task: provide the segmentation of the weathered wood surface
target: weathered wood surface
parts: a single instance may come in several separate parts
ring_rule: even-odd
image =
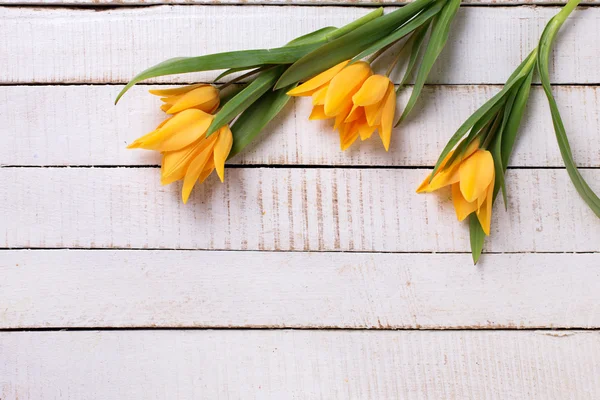
[[[0,229],[2,246],[10,248],[106,248],[170,248],[252,250],[429,252],[469,252],[468,228],[457,221],[447,193],[418,195],[413,192],[429,171],[418,169],[367,169],[241,168],[227,169],[224,185],[214,176],[196,189],[187,205],[181,204],[179,184],[163,187],[159,184],[159,168],[2,168],[0,172]],[[487,242],[487,252],[600,252],[600,226],[597,219],[577,195],[565,171],[558,169],[526,169],[508,171],[507,182],[509,196],[508,213],[498,201],[492,224],[492,237]],[[600,170],[582,171],[594,188],[600,187]]]
[[[293,398],[312,399],[538,399],[542,400],[593,399],[600,397],[600,332],[503,331],[495,332],[469,331],[424,332],[396,331],[248,331],[244,330],[192,331],[171,331],[47,332],[0,332],[0,389],[4,399],[182,399],[197,398],[220,399],[240,398],[281,399]]]
[[[600,306],[598,302],[600,275],[600,254],[486,254],[478,266],[473,266],[469,254],[350,254],[319,253],[108,250],[104,251],[74,250],[24,250],[20,251],[0,251],[0,328],[157,327],[223,327],[394,329],[491,329],[548,327],[559,328],[600,328]]]
[[[154,128],[165,116],[158,108],[160,101],[146,92],[151,86],[138,86],[115,108],[113,101],[120,88],[112,85],[96,86],[0,86],[0,108],[5,118],[0,126],[0,165],[159,165],[159,156],[153,152],[126,150],[126,144]],[[346,152],[340,152],[338,134],[331,132],[331,122],[308,121],[311,107],[311,101],[303,98],[293,102],[267,129],[259,139],[231,162],[236,164],[326,165],[413,166],[432,166],[449,137],[471,113],[499,90],[499,86],[478,85],[474,86],[429,86],[425,88],[419,107],[408,121],[394,132],[390,151],[386,153],[378,138],[354,145]],[[597,111],[600,107],[600,88],[588,86],[559,86],[554,89],[569,136],[575,159],[581,167],[600,167],[600,118]],[[555,140],[548,104],[540,87],[535,87],[521,129],[517,146],[511,160],[512,166],[543,167],[560,167],[564,165]],[[406,104],[408,92],[399,99],[398,105]]]
[[[323,6],[328,5],[352,7],[357,6],[400,5],[409,3],[411,0],[322,0],[0,0],[0,5],[52,5],[63,6],[80,5],[101,7],[104,6],[146,6],[166,4],[203,5],[284,5]],[[462,2],[465,6],[472,5],[487,5],[492,6],[515,5],[560,5],[567,2],[563,0],[463,0]],[[583,5],[594,5],[598,4],[598,0],[585,0],[580,3]]]
[[[327,25],[342,25],[366,13],[369,9],[352,7],[318,7],[214,6],[208,7],[161,6],[103,10],[56,8],[26,8],[8,7],[0,8],[0,38],[0,60],[4,60],[0,83],[124,83],[145,68],[171,57],[188,56],[240,49],[278,47],[297,36]],[[430,82],[460,84],[502,83],[535,46],[546,23],[560,9],[556,7],[468,7],[459,11],[447,46],[430,75]],[[600,38],[597,28],[600,24],[600,8],[576,10],[562,29],[552,60],[552,80],[557,83],[599,83],[600,57]],[[214,73],[165,77],[159,81],[178,82],[216,77]]]

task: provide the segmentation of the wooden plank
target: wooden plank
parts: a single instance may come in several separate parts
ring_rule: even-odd
[[[204,7],[182,6],[160,6],[110,9],[23,8],[9,7],[0,8],[0,37],[4,38],[0,46],[0,59],[10,60],[3,67],[0,83],[63,83],[124,83],[145,68],[172,57],[188,56],[239,49],[276,47],[297,36],[327,25],[341,25],[364,14],[369,10],[352,7],[312,7],[222,6]],[[503,83],[518,64],[534,48],[547,21],[559,10],[555,7],[466,7],[459,12],[447,47],[431,74],[431,83],[473,84],[480,83]],[[599,83],[597,72],[600,68],[600,31],[596,28],[600,23],[600,9],[592,8],[574,12],[561,32],[553,59],[552,79],[557,83]],[[160,80],[164,82],[203,80],[215,77],[214,73],[168,77]]]
[[[225,185],[215,175],[197,189],[187,205],[181,204],[179,184],[161,188],[158,168],[1,168],[0,173],[0,243],[7,248],[106,248],[164,248],[258,250],[431,252],[469,252],[468,232],[465,225],[457,222],[448,194],[417,195],[413,192],[429,170],[415,169],[327,169],[279,168],[227,169]],[[500,202],[496,206],[487,250],[494,252],[600,252],[600,226],[597,219],[575,192],[565,170],[527,170],[508,171],[509,212],[504,211]],[[600,187],[600,170],[582,171],[594,188]]]
[[[0,86],[0,107],[4,112],[4,121],[0,128],[0,164],[8,165],[159,165],[159,156],[151,152],[126,150],[126,143],[151,130],[165,117],[158,109],[159,100],[147,94],[148,85],[134,88],[129,98],[117,107],[111,103],[119,89],[115,86]],[[338,135],[331,132],[331,124],[307,120],[311,106],[310,100],[300,99],[294,102],[269,127],[258,141],[231,162],[235,164],[325,165],[430,166],[434,164],[448,138],[475,109],[499,90],[499,86],[427,86],[424,91],[420,110],[404,125],[395,131],[390,151],[386,153],[378,138],[355,145],[346,152],[340,152]],[[555,90],[576,160],[580,166],[600,168],[600,117],[597,111],[600,107],[600,87],[558,86]],[[521,130],[521,134],[511,161],[512,166],[564,166],[554,136],[551,115],[541,87],[535,87]],[[407,102],[408,92],[399,99],[399,108]]]
[[[197,327],[338,328],[382,329],[529,328],[599,328],[600,254],[490,254],[484,256],[480,265],[473,266],[469,254],[402,254],[167,251],[12,250],[0,252],[0,328]]]
[[[176,4],[215,5],[289,5],[322,6],[328,5],[339,6],[353,6],[362,5],[366,6],[385,5],[396,5],[409,3],[411,0],[385,0],[381,1],[377,0],[1,0],[0,5],[76,5],[99,6],[120,6]],[[466,0],[461,3],[468,5],[487,5],[492,6],[515,5],[558,5],[566,3],[566,1],[556,0]],[[593,5],[598,4],[599,0],[587,0],[580,3],[583,5]]]
[[[503,331],[497,332],[467,331],[388,331],[376,332],[354,331],[262,331],[228,330],[212,331],[0,332],[0,393],[7,399],[114,399],[118,398],[169,399],[207,398],[212,399],[248,398],[275,399],[289,398],[318,399],[356,398],[365,399],[467,399],[591,399],[600,397],[600,363],[600,332]]]

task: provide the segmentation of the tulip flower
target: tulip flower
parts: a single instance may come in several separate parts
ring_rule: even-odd
[[[313,108],[309,120],[335,119],[334,130],[339,130],[342,151],[346,149],[359,137],[364,140],[370,137],[375,130],[379,129],[379,133],[385,147],[388,151],[395,110],[396,98],[393,85],[387,76],[373,75],[370,65],[366,62],[361,61],[348,65],[350,61],[345,61],[327,70],[288,92],[288,96],[312,96]]]
[[[219,90],[209,85],[193,85],[182,88],[159,90],[154,90],[150,92],[163,97],[163,111],[176,114],[160,124],[155,130],[131,143],[128,148],[138,148],[162,152],[161,175],[161,183],[165,185],[183,179],[182,200],[186,203],[197,181],[203,182],[216,168],[220,180],[224,181],[224,165],[232,146],[233,140],[232,133],[228,125],[224,125],[213,134],[207,137],[208,128],[214,120],[214,116],[206,111],[214,111],[219,103]]]
[[[205,84],[197,84],[171,89],[150,90],[149,93],[162,97],[161,100],[165,103],[160,108],[168,114],[173,114],[191,108],[198,109],[208,113],[213,113],[218,107],[220,102],[218,89],[211,85]]]
[[[461,158],[456,157],[450,165],[446,165],[453,155],[453,151],[449,154],[434,175],[429,175],[417,189],[417,193],[430,192],[452,185],[452,199],[458,221],[462,221],[471,214],[475,212],[485,234],[490,235],[491,214],[494,192],[495,172],[494,161],[491,152],[479,148],[479,141],[475,140],[467,149]]]

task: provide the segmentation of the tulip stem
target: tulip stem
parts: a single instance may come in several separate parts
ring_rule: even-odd
[[[410,42],[412,38],[412,34],[411,33],[411,37],[404,42],[393,62],[390,65],[387,70],[385,76],[389,77],[391,73],[398,63],[403,53],[404,49],[409,42]]]
[[[277,66],[275,65],[266,65],[261,67],[260,67],[250,71],[235,78],[223,84],[219,87],[219,90],[222,91],[231,85],[256,74],[273,68]]]

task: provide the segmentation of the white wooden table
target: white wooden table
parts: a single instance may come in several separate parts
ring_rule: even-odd
[[[307,121],[310,102],[298,99],[269,127],[262,140],[233,162],[222,185],[214,176],[194,193],[188,205],[181,205],[178,185],[160,187],[156,154],[125,150],[125,145],[160,122],[157,99],[147,94],[148,84],[135,87],[117,108],[111,104],[123,84],[139,71],[166,58],[253,47],[274,47],[321,26],[342,24],[369,11],[371,0],[318,2],[309,0],[220,1],[62,0],[0,0],[0,20],[0,399],[516,399],[600,399],[600,223],[577,196],[562,165],[541,87],[535,87],[508,174],[509,212],[497,203],[491,236],[480,266],[471,265],[467,227],[456,222],[448,197],[413,193],[453,131],[479,105],[495,92],[536,42],[546,21],[559,10],[547,1],[471,0],[460,9],[446,49],[433,72],[418,110],[404,127],[395,131],[389,154],[375,141],[363,143],[342,154],[331,128]],[[560,33],[551,76],[577,161],[596,191],[600,188],[600,11],[595,3],[574,13]],[[153,84],[201,81],[216,76],[212,73],[168,77]]]

